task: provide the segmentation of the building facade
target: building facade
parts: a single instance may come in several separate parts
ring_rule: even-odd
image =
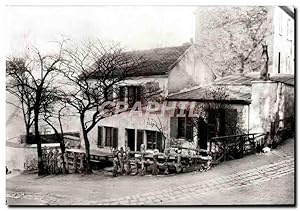
[[[132,104],[143,97],[138,94],[142,94],[141,90],[145,90],[146,84],[161,90],[160,96],[164,100],[168,94],[183,89],[195,86],[204,85],[212,82],[215,78],[214,74],[201,60],[198,55],[200,50],[197,45],[183,45],[183,46],[154,49],[142,51],[147,60],[153,64],[147,69],[143,69],[141,74],[127,79],[118,85],[119,87],[118,92],[122,91],[123,94],[114,93],[114,96],[121,96],[123,101],[128,102],[134,95]],[[91,143],[90,149],[99,152],[110,152],[111,148],[128,147],[133,151],[139,150],[141,144],[145,145],[146,149],[158,149],[162,152],[167,144],[166,140],[170,135],[170,120],[169,115],[160,115],[163,108],[164,101],[162,99],[156,112],[147,112],[144,106],[141,112],[125,112],[108,117],[100,121],[97,125],[89,134],[89,139]]]

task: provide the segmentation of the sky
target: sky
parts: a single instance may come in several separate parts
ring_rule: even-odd
[[[101,38],[105,40],[120,42],[126,48],[130,50],[135,49],[146,49],[160,47],[181,45],[194,37],[195,16],[194,15],[196,8],[192,6],[7,6],[5,10],[6,14],[6,37],[8,48],[8,53],[12,54],[21,51],[25,44],[23,43],[29,43],[39,47],[51,41],[59,40],[63,35],[75,40],[83,40],[91,38]]]

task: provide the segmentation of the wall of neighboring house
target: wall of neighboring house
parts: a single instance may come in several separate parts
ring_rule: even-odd
[[[271,68],[270,72],[275,73],[279,73],[294,74],[294,19],[285,11],[281,8],[277,6],[273,10],[273,27],[274,31],[273,33],[274,41],[273,39],[274,44],[273,55],[274,60],[272,70]]]
[[[145,116],[145,113],[133,112],[125,112],[105,118],[98,122],[88,135],[90,140],[90,146],[91,150],[96,150],[100,152],[110,152],[111,147],[106,145],[106,140],[105,140],[107,136],[106,132],[110,130],[105,128],[116,128],[111,131],[113,139],[117,139],[117,148],[126,147],[134,145],[134,150],[137,150],[139,148],[138,143],[142,139],[147,149],[147,131],[159,131],[155,126],[150,124],[154,120],[158,122],[156,114],[149,114],[149,116]],[[162,75],[160,76],[138,77],[127,79],[123,82],[118,85],[121,86],[139,86],[144,85],[147,83],[152,83],[158,85],[159,89],[163,91],[162,95],[165,95],[165,91],[167,86],[167,80],[168,80],[166,75]],[[168,119],[163,117],[158,120],[162,122],[163,128],[164,131],[168,130]],[[84,142],[85,141],[81,140],[81,146],[84,147]],[[126,96],[128,96],[128,89],[126,92]],[[114,96],[117,96],[117,93],[114,93]]]
[[[290,117],[294,117],[294,86],[289,85],[278,82],[268,81],[257,81],[252,83],[252,102],[250,106],[250,113],[251,111],[250,120],[250,132],[257,133],[263,133],[270,132],[271,122],[281,119],[289,118]],[[280,125],[283,127],[285,125]]]
[[[175,93],[197,86],[200,86],[208,84],[216,78],[212,70],[203,62],[200,54],[201,50],[198,45],[192,45],[182,56],[175,65],[169,72],[168,83],[168,94]]]

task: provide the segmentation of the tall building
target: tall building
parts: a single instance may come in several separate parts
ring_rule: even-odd
[[[234,7],[230,6],[218,7],[199,7],[196,12],[195,43],[201,46],[203,59],[216,73],[223,76],[235,72],[258,72],[261,65],[260,60],[262,52],[262,45],[267,45],[268,49],[269,63],[268,68],[270,73],[294,74],[294,22],[294,8],[285,6],[246,6]]]

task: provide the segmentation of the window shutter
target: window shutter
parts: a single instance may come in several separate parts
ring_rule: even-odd
[[[118,148],[118,128],[113,128],[113,137],[112,141],[113,143],[112,144],[113,148]]]
[[[98,147],[103,146],[103,127],[99,126],[98,127],[98,144],[97,142]]]
[[[177,117],[171,117],[170,120],[170,136],[173,138],[177,138],[178,134],[178,122]]]

